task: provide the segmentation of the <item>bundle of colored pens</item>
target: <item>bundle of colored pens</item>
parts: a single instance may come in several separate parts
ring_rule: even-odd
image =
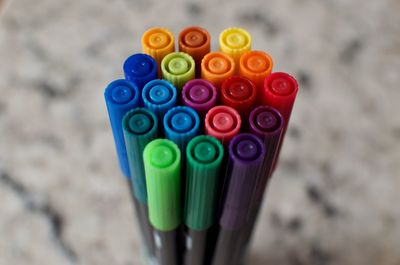
[[[145,247],[148,264],[167,265],[242,265],[261,206],[264,193],[269,180],[275,168],[298,88],[296,80],[284,72],[272,72],[273,60],[266,52],[251,50],[251,36],[246,30],[239,28],[229,28],[220,33],[219,40],[219,52],[210,52],[210,35],[205,29],[198,27],[189,27],[178,33],[179,52],[175,52],[175,42],[173,34],[165,28],[151,28],[142,35],[143,53],[136,53],[127,58],[123,65],[125,78],[111,82],[107,87],[104,94],[121,169],[128,181]]]

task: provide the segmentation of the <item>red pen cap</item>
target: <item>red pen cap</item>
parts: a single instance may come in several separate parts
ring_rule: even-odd
[[[243,117],[247,117],[253,108],[255,103],[256,97],[256,88],[253,82],[252,82],[247,78],[240,76],[232,76],[224,81],[221,88],[221,101],[223,105],[229,106],[237,110]]]
[[[264,83],[263,95],[261,95],[264,105],[270,106],[278,110],[281,114],[285,122],[285,130],[287,128],[291,113],[298,90],[298,85],[296,79],[290,75],[286,73],[282,72],[275,72],[266,77]]]
[[[241,125],[241,118],[239,114],[236,110],[231,107],[227,106],[217,106],[210,109],[207,113],[205,119],[205,130],[206,134],[214,137],[220,140],[225,147],[235,135],[239,133]]]

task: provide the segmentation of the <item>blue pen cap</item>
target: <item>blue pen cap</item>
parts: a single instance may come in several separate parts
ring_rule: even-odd
[[[177,90],[169,81],[156,79],[151,81],[145,85],[142,91],[142,98],[144,107],[152,111],[157,117],[160,124],[162,124],[163,118],[165,113],[170,109],[176,105],[177,97]]]
[[[140,91],[145,85],[145,84],[152,80],[157,78],[157,64],[155,60],[150,56],[146,54],[137,53],[130,56],[126,59],[123,65],[123,69],[124,73],[126,79],[135,83],[136,83]]]
[[[122,127],[122,120],[125,114],[130,110],[138,106],[139,100],[139,90],[136,84],[130,81],[121,79],[111,82],[106,88],[104,94],[106,104],[110,121],[119,162],[122,172],[126,177],[131,178],[128,161],[126,148],[124,138]]]
[[[148,143],[157,138],[157,130],[158,124],[156,116],[151,111],[144,108],[136,108],[126,113],[123,119],[122,124],[126,147],[132,180],[133,192],[136,199],[142,203],[147,203],[147,190],[146,183],[143,160],[143,150]]]
[[[163,122],[164,127],[164,131],[166,138],[171,140],[176,143],[182,152],[186,152],[186,147],[188,142],[199,133],[200,120],[197,112],[193,109],[189,107],[185,106],[178,106],[171,109],[165,114]]]

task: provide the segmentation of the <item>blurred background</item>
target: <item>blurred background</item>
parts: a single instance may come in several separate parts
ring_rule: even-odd
[[[400,91],[400,0],[327,0],[215,1],[99,0],[75,1],[61,0],[2,0],[0,4],[0,265],[51,264],[142,265],[140,241],[126,184],[119,170],[102,92],[110,81],[123,77],[122,64],[127,55],[141,51],[140,35],[151,26],[165,26],[176,34],[188,25],[199,25],[211,31],[213,49],[217,49],[217,36],[225,27],[236,26],[245,27],[253,36],[253,48],[266,51],[274,57],[274,71],[286,71],[298,79],[300,88],[278,168],[269,187],[249,258],[249,265],[322,265],[327,264],[400,265],[400,257]]]

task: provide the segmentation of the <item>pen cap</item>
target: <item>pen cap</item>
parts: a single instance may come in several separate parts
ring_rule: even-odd
[[[263,91],[265,77],[272,73],[271,72],[273,67],[273,61],[270,55],[262,51],[247,51],[240,57],[239,70],[239,75],[243,76],[251,80],[255,85],[257,89],[258,95],[262,95],[262,89]]]
[[[235,109],[244,117],[248,117],[249,113],[253,108],[255,104],[256,98],[256,88],[252,82],[248,79],[244,77],[240,76],[232,76],[224,81],[222,85],[221,92],[221,101],[223,105],[229,106]]]
[[[186,151],[187,162],[186,163],[186,181],[185,206],[184,219],[186,226],[193,230],[205,230],[211,227],[214,222],[217,201],[217,197],[219,178],[224,151],[222,144],[216,138],[209,136],[202,135],[194,138],[189,142]]]
[[[121,170],[124,175],[130,179],[131,178],[130,174],[129,165],[126,149],[122,126],[122,120],[125,113],[134,108],[138,106],[139,98],[139,91],[137,85],[130,81],[120,79],[112,82],[107,86],[105,90],[104,95],[114,139],[117,154]]]
[[[157,78],[157,64],[155,60],[150,56],[146,54],[137,53],[130,56],[126,59],[123,65],[123,69],[124,73],[126,79],[133,82],[137,84],[140,92],[145,84],[152,80]]]
[[[189,54],[181,52],[176,52],[168,54],[164,57],[161,64],[162,74],[163,78],[167,80],[173,84],[177,89],[180,92],[184,84],[188,81],[195,78],[195,63],[193,59]]]
[[[250,33],[245,30],[241,28],[228,28],[221,32],[219,36],[220,51],[230,56],[234,59],[236,67],[239,68],[239,62],[241,55],[250,50],[252,42]]]
[[[158,67],[158,73],[161,77],[161,62],[164,57],[175,50],[175,46],[173,34],[166,28],[151,28],[145,32],[142,36],[141,42],[142,44],[143,52],[153,57],[157,63]]]
[[[179,149],[183,152],[185,152],[187,144],[189,140],[196,136],[199,132],[200,120],[198,115],[196,111],[189,107],[185,106],[178,106],[171,109],[165,114],[163,122],[164,128],[164,132],[167,139],[169,139],[178,145]]]
[[[193,27],[188,27],[182,30],[179,34],[179,51],[184,52],[190,55],[194,59],[196,67],[196,74],[198,77],[200,72],[201,66],[201,60],[206,54],[210,52],[210,36],[209,32],[205,29],[200,27],[192,26]]]
[[[239,133],[241,125],[241,118],[239,114],[236,110],[231,107],[227,106],[216,106],[209,110],[206,115],[205,120],[205,131],[207,135],[210,135],[220,140],[224,146],[227,146],[230,141],[235,135]]]
[[[249,120],[249,129],[251,133],[259,137],[263,142],[266,152],[263,165],[264,165],[263,171],[265,174],[260,176],[260,178],[257,182],[255,194],[255,199],[257,203],[261,203],[262,198],[267,184],[271,176],[274,162],[275,162],[279,144],[282,136],[284,125],[284,121],[280,113],[275,109],[269,106],[264,105],[256,108],[250,113]]]
[[[194,79],[187,82],[184,86],[182,90],[182,100],[184,105],[192,108],[197,111],[200,117],[203,119],[208,110],[216,105],[217,97],[217,92],[215,86],[209,82],[205,80],[201,79]]]
[[[143,150],[148,143],[157,137],[157,130],[158,124],[156,116],[149,110],[142,108],[135,108],[125,114],[122,123],[123,130],[129,164],[130,172],[131,172],[134,195],[139,202],[147,204],[147,195],[146,182],[143,163]]]
[[[229,56],[223,53],[219,52],[211,52],[204,56],[201,63],[201,78],[207,80],[213,84],[217,89],[217,93],[220,88],[224,80],[234,75],[235,71],[235,64],[233,59]]]
[[[233,230],[239,229],[245,225],[247,221],[247,216],[250,208],[254,192],[256,188],[256,181],[262,167],[265,154],[265,148],[262,142],[257,136],[246,133],[236,135],[229,144],[229,156],[228,169],[226,179],[225,193],[222,214],[220,218],[220,224],[224,229]]]
[[[298,89],[298,85],[295,78],[286,73],[280,72],[275,72],[266,77],[264,83],[264,88],[262,96],[263,104],[271,106],[278,110],[281,114],[285,122],[285,131],[288,124],[291,113]]]
[[[177,92],[175,87],[169,82],[165,80],[156,79],[151,81],[145,85],[142,91],[142,98],[144,107],[152,111],[157,117],[160,125],[162,124],[163,118],[165,113],[170,109],[176,105],[177,97]]]
[[[180,209],[181,205],[180,196],[180,172],[181,154],[177,145],[166,139],[156,139],[147,144],[144,150],[143,157],[146,178],[148,198],[149,218],[150,222],[155,229],[163,231],[170,231],[176,229],[179,225],[181,220],[180,215]]]

